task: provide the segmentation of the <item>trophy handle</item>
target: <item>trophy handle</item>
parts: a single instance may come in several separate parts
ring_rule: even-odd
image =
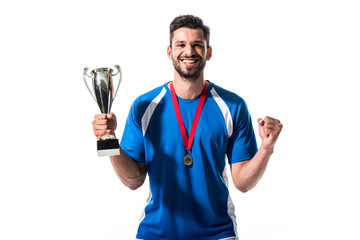
[[[91,90],[87,82],[86,76],[92,79],[92,77],[87,74],[87,72],[89,68],[87,67],[85,67],[83,73],[83,77],[85,85],[95,101],[96,101],[96,99],[95,95]]]
[[[117,94],[122,78],[122,74],[120,66],[116,64],[116,65],[113,66],[118,70],[117,73],[113,74],[111,75],[113,76],[117,76],[115,75],[119,74],[119,81],[114,94],[113,99],[114,99]]]

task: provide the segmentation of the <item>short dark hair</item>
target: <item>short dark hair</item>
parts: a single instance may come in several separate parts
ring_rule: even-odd
[[[192,29],[195,29],[200,28],[203,32],[207,43],[207,47],[209,47],[210,29],[209,27],[203,24],[203,20],[200,18],[196,16],[190,15],[181,15],[173,19],[170,25],[170,47],[172,47],[172,41],[174,32],[178,29],[184,27]]]

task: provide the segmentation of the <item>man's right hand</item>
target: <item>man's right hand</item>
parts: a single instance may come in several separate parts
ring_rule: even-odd
[[[105,135],[115,135],[115,131],[117,126],[117,122],[116,117],[114,113],[110,113],[106,114],[96,114],[94,118],[94,121],[92,122],[93,128],[94,133],[98,140],[99,139]]]

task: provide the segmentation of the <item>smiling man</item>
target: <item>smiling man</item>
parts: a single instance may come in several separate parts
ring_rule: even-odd
[[[167,51],[169,58],[173,60],[173,64],[175,69],[180,76],[185,79],[192,81],[196,81],[203,73],[204,67],[205,69],[206,60],[210,60],[212,51],[212,47],[208,46],[208,41],[204,34],[209,35],[209,31],[205,33],[202,29],[181,28],[172,32],[171,37],[171,41]]]
[[[174,76],[173,80],[137,98],[131,107],[120,146],[121,155],[110,157],[113,166],[121,181],[131,189],[136,189],[142,185],[147,175],[149,176],[150,192],[138,229],[137,239],[174,240],[180,239],[197,240],[230,240],[237,239],[237,229],[233,203],[230,197],[227,185],[226,166],[230,164],[232,179],[237,189],[245,193],[254,187],[263,175],[282,127],[281,121],[268,117],[258,120],[259,133],[262,143],[258,149],[250,115],[244,100],[234,93],[224,89],[212,82],[204,79],[204,70],[206,63],[212,56],[212,49],[209,44],[210,31],[200,18],[190,15],[184,15],[174,19],[170,26],[170,44],[166,52],[174,67]],[[93,126],[95,135],[99,138],[104,135],[114,134],[116,127],[116,116],[112,113],[95,115]]]

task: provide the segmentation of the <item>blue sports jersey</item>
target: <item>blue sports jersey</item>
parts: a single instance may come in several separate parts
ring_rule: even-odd
[[[258,150],[250,116],[245,102],[241,97],[210,82],[207,92],[206,100],[199,120],[190,154],[193,158],[193,164],[187,167],[183,162],[183,157],[187,154],[176,117],[171,97],[171,93],[166,84],[138,97],[132,105],[126,124],[121,142],[121,148],[131,157],[135,160],[146,164],[150,186],[150,194],[140,222],[137,235],[137,239],[174,240],[180,239],[195,240],[215,240],[237,236],[234,208],[227,186],[226,165],[226,156],[230,164],[241,161],[251,159]],[[178,97],[179,105],[186,130],[189,136],[191,126],[200,97],[190,100],[186,100]]]

